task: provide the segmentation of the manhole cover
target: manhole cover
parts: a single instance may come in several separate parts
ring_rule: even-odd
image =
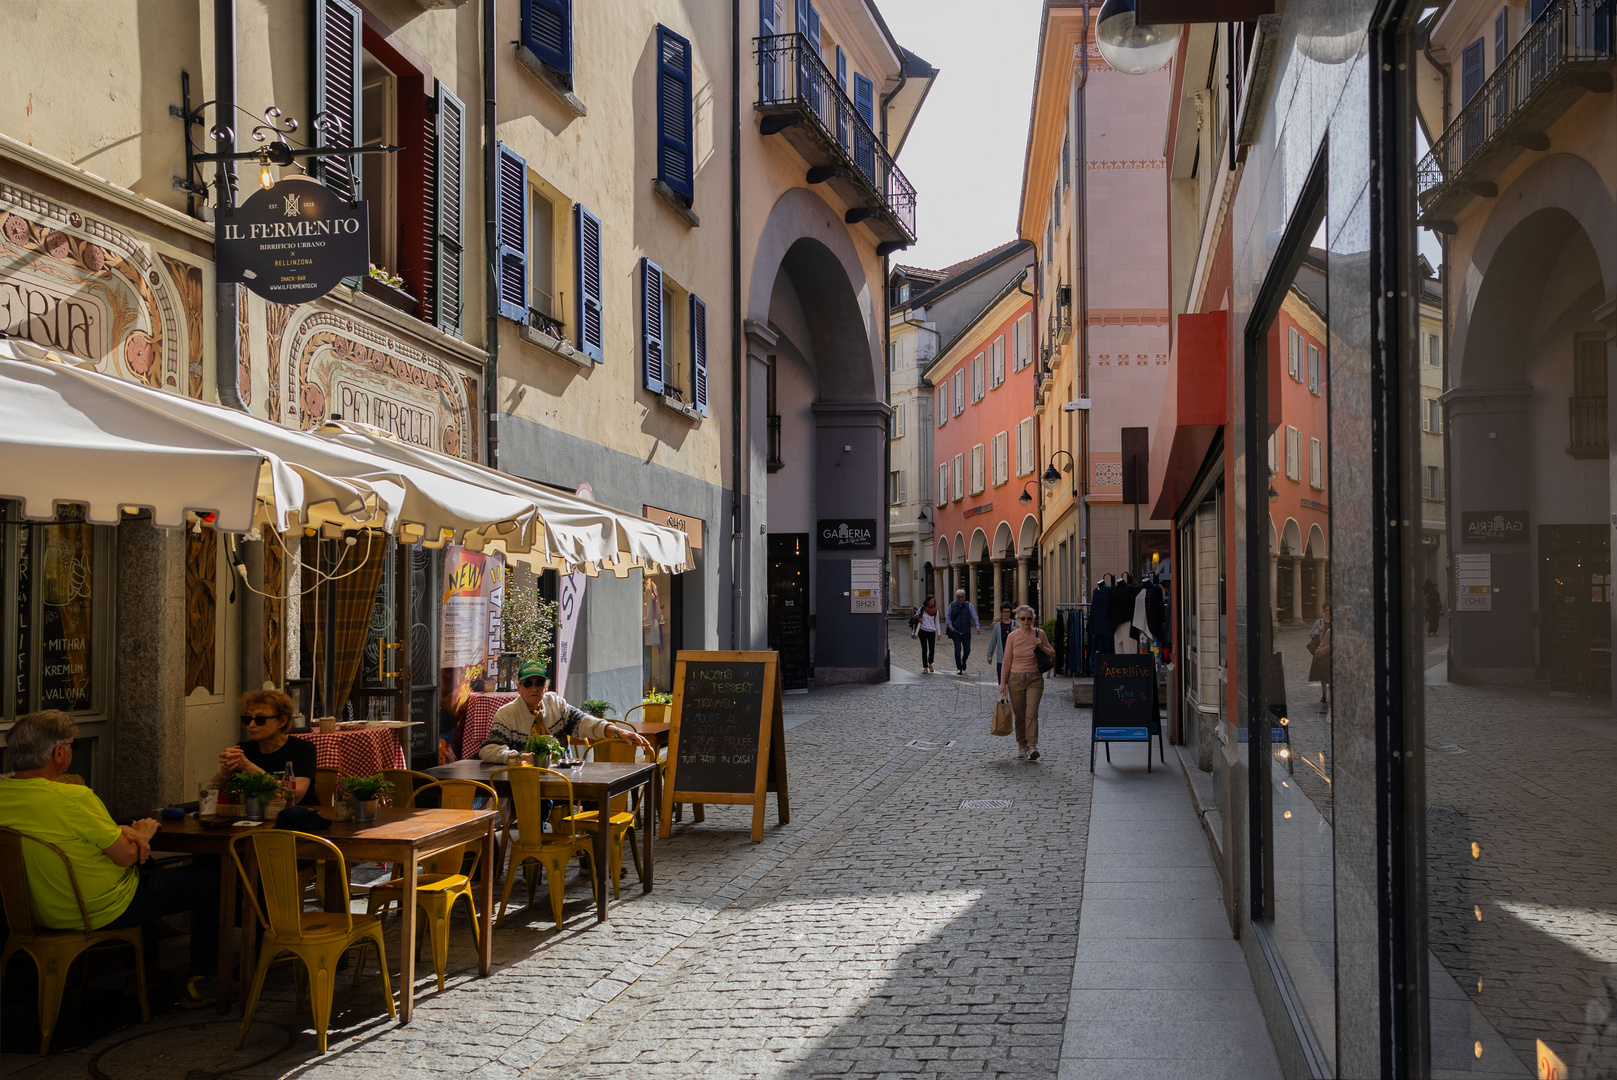
[[[955,740],[936,741],[919,739],[911,739],[905,745],[910,748],[923,749],[937,749],[953,747],[956,743]]]
[[[982,810],[1005,809],[1011,808],[1014,804],[1014,800],[1006,799],[967,799],[962,801],[959,808],[965,810]]]

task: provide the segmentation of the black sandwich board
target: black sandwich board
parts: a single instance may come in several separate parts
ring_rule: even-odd
[[[1106,744],[1106,760],[1110,762],[1110,743],[1115,742],[1142,742],[1146,744],[1148,773],[1152,770],[1149,755],[1151,738],[1154,734],[1161,742],[1161,728],[1157,712],[1155,658],[1149,653],[1135,654],[1103,654],[1096,657],[1090,771],[1094,769],[1095,743]]]

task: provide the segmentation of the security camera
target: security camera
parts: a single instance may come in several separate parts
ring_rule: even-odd
[[[1087,398],[1081,398],[1076,400],[1067,402],[1063,407],[1064,412],[1073,412],[1090,409],[1092,404],[1091,399]]]

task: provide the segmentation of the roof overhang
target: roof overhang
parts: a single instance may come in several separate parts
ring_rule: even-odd
[[[1050,176],[1058,169],[1061,138],[1067,120],[1067,104],[1077,52],[1087,40],[1086,11],[1090,18],[1100,7],[1099,0],[1086,5],[1082,0],[1045,0],[1035,64],[1035,79],[1018,218],[1018,235],[1035,243],[1040,231],[1039,224],[1048,192],[1042,191],[1030,199],[1030,189],[1035,178]]]

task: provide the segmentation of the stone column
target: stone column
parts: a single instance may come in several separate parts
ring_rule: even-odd
[[[979,566],[979,562],[969,562],[967,566],[967,600],[975,606],[977,602]],[[978,612],[980,620],[983,613]]]
[[[1029,558],[1025,556],[1019,556],[1016,560],[1016,597],[1014,603],[1020,605],[1028,603],[1029,585]]]
[[[181,529],[155,529],[148,518],[126,519],[116,528],[118,566],[115,641],[118,704],[112,728],[121,763],[112,769],[110,808],[113,814],[134,815],[184,800],[186,619],[185,544]],[[237,615],[221,604],[220,617],[233,618]]]
[[[1294,623],[1300,623],[1302,616],[1302,566],[1303,560],[1299,557],[1294,557],[1291,561],[1292,587],[1292,595],[1289,616],[1290,621]]]
[[[744,391],[747,458],[743,466],[745,496],[742,502],[744,516],[741,545],[709,541],[709,548],[716,548],[722,565],[739,560],[729,571],[743,592],[735,638],[742,649],[765,649],[768,623],[767,536],[758,526],[767,526],[767,384],[769,359],[778,337],[766,326],[748,318],[744,323],[746,358],[746,384]],[[716,613],[720,627],[727,627],[736,616],[737,605],[729,589],[723,589]],[[721,530],[713,529],[711,534],[717,537]]]
[[[993,560],[992,564],[993,570],[993,606],[992,618],[998,620],[1000,607],[1004,601],[1003,592],[1003,574],[1004,560]]]

